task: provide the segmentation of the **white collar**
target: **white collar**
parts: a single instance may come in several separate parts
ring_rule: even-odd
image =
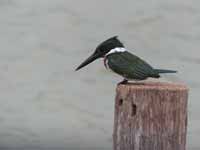
[[[127,51],[125,48],[121,47],[116,47],[118,48],[111,49],[106,55],[106,56],[111,54],[114,53],[123,52]]]

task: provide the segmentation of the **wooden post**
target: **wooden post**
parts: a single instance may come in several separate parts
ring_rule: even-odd
[[[113,149],[116,150],[185,150],[186,148],[187,117],[187,109],[188,89],[186,86],[178,84],[154,82],[145,82],[141,83],[129,83],[124,85],[120,84],[117,86],[115,104],[114,126],[113,141]]]

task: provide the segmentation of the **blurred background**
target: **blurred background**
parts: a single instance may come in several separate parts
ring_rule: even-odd
[[[160,80],[185,83],[190,87],[189,104],[189,112],[187,146],[189,150],[200,150],[200,126],[199,110],[200,103],[199,99],[200,85],[200,53],[199,49],[200,39],[200,0],[129,0],[124,1],[104,0],[86,0],[82,1],[74,0],[0,0],[0,119],[0,149],[47,149],[104,150],[112,150],[112,141],[114,106],[115,89],[117,84],[122,78],[105,70],[101,59],[76,73],[74,69],[87,57],[92,53],[97,45],[104,40],[112,36],[117,35],[131,52],[141,57],[154,66],[158,68],[174,69],[179,71],[177,75],[166,75]]]

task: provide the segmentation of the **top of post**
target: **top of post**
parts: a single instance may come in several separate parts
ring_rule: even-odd
[[[150,89],[165,90],[175,90],[173,91],[182,90],[180,91],[184,90],[188,91],[188,87],[184,84],[180,83],[164,82],[160,82],[146,81],[142,81],[137,82],[130,82],[126,84],[119,84],[117,85],[117,89],[128,88],[141,90]]]

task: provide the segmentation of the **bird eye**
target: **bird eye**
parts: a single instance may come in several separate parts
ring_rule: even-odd
[[[99,48],[97,48],[95,52],[98,53],[102,53],[102,50]]]

